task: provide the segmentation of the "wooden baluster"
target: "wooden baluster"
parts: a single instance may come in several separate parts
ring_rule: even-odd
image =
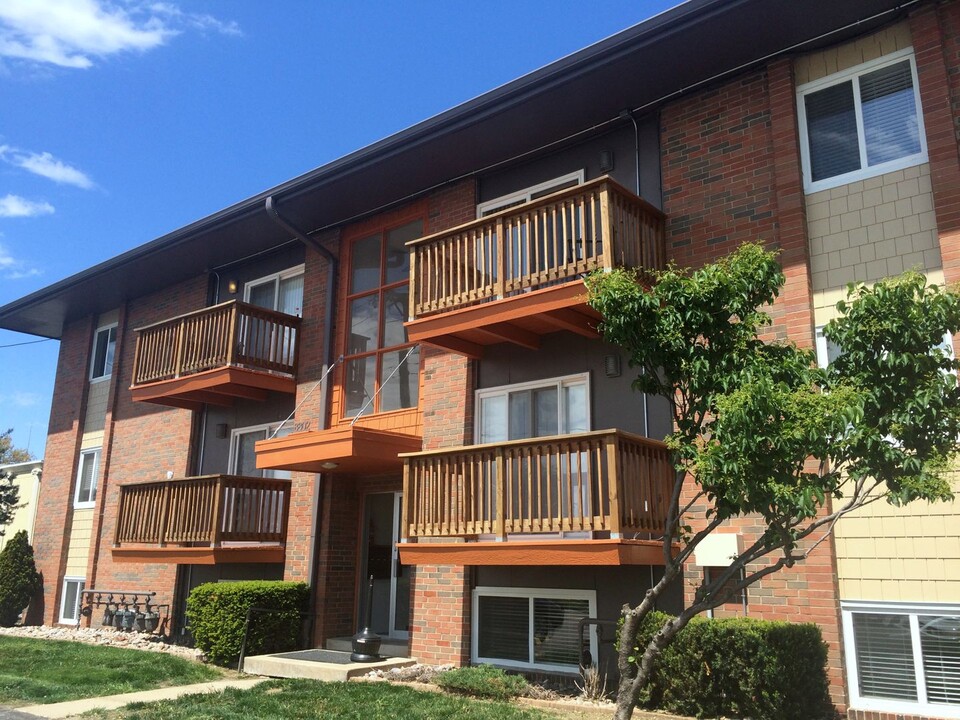
[[[231,366],[236,363],[237,347],[239,339],[239,330],[238,326],[241,315],[238,309],[238,305],[235,301],[230,307],[228,316],[229,326],[229,332],[227,346],[226,366]]]
[[[505,489],[507,477],[506,466],[503,448],[497,448],[495,458],[496,477],[495,480],[495,501],[496,507],[493,522],[493,533],[498,541],[502,541],[506,540],[505,522]]]
[[[420,281],[417,275],[417,255],[420,246],[413,246],[408,250],[409,260],[409,275],[408,298],[408,322],[416,319],[418,312],[418,303],[420,288]]]
[[[496,275],[493,286],[495,299],[503,299],[505,292],[506,264],[507,244],[507,240],[505,232],[505,225],[501,216],[496,220],[496,242],[495,240],[497,266]]]
[[[610,202],[610,187],[606,182],[601,186],[600,195],[600,199],[602,244],[603,250],[600,266],[605,270],[611,270],[614,266],[615,259],[618,249],[613,246],[616,240],[613,225],[611,221]]]
[[[413,501],[413,497],[411,483],[411,458],[404,459],[402,486],[402,491],[405,502],[402,503],[401,514],[400,542],[407,542],[409,537],[409,529],[412,525]]]
[[[160,531],[158,541],[159,547],[165,547],[167,540],[167,525],[170,514],[170,497],[171,483],[163,483],[160,506],[161,506],[160,525]]]
[[[620,461],[620,439],[618,433],[613,433],[604,437],[604,443],[606,447],[608,482],[608,490],[610,494],[609,510],[610,514],[607,525],[612,537],[617,538],[621,536],[620,491],[624,479],[621,472]]]
[[[224,476],[218,476],[215,484],[214,503],[211,516],[213,523],[210,541],[212,547],[217,548],[221,545],[222,528],[224,523],[223,512],[225,504],[226,483],[224,481]]]

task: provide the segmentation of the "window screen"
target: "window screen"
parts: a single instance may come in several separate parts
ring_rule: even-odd
[[[865,697],[877,697],[916,701],[917,695],[909,619],[908,615],[896,615],[856,613],[853,617],[860,694]]]

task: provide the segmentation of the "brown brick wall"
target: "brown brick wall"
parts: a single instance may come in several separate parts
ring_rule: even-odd
[[[410,654],[425,663],[462,665],[470,661],[470,587],[468,570],[462,567],[440,566],[418,566],[413,574],[411,587],[413,612],[411,621]],[[475,363],[464,357],[425,346],[421,350],[422,377],[423,447],[429,449],[470,444],[473,440],[473,402],[475,386]],[[436,232],[476,219],[476,190],[473,180],[458,183],[436,192],[429,200],[429,232]]]
[[[790,59],[780,59],[766,67],[670,105],[662,113],[664,211],[667,215],[667,254],[681,265],[698,266],[727,254],[743,242],[757,240],[779,250],[787,281],[770,314],[774,322],[768,337],[791,340],[804,347],[813,347],[812,299],[795,104],[795,86]],[[748,589],[748,615],[764,619],[818,622],[829,647],[829,670],[833,700],[842,707],[846,700],[843,682],[839,603],[832,543],[827,541],[802,564],[769,577]],[[750,543],[763,532],[763,525],[752,517],[729,523]],[[691,564],[687,569],[686,602],[692,602],[694,585],[701,578],[701,568]],[[689,513],[692,526],[702,526],[705,506],[697,506]]]
[[[31,604],[29,621],[51,625],[58,620],[60,596],[73,513],[73,495],[87,391],[88,358],[94,329],[94,318],[85,318],[66,325],[62,334],[44,461],[44,471],[34,528],[33,543],[37,566],[43,577],[43,592]]]
[[[945,281],[949,284],[960,282],[960,157],[958,147],[960,136],[960,2],[952,2],[944,4],[927,4],[910,17],[910,26],[915,54],[930,166],[935,211],[939,236]]]
[[[157,603],[172,603],[176,578],[176,565],[157,563],[122,563],[113,561],[111,550],[116,526],[120,484],[163,480],[171,470],[176,478],[191,474],[191,447],[194,417],[191,411],[148,403],[134,402],[128,389],[131,385],[136,340],[135,329],[206,305],[207,277],[201,276],[159,292],[131,301],[121,310],[121,323],[118,328],[118,345],[106,420],[94,530],[87,577],[88,588],[155,590]]]

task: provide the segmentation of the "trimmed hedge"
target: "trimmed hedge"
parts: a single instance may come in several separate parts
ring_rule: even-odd
[[[237,662],[241,651],[248,608],[268,608],[271,612],[256,612],[252,614],[246,648],[247,655],[277,652],[296,649],[299,640],[302,624],[301,612],[305,609],[309,594],[306,584],[299,582],[273,581],[243,581],[202,584],[193,589],[187,599],[186,612],[195,643],[211,662],[225,666]]]
[[[754,720],[815,720],[835,717],[835,712],[829,697],[826,669],[827,647],[816,624],[765,621],[749,618],[711,619],[699,617],[693,619],[674,639],[658,659],[645,702],[647,706],[683,715],[706,717],[748,717]],[[654,611],[646,617],[638,635],[638,655],[669,615]]]

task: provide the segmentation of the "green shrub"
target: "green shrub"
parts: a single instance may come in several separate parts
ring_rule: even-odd
[[[28,541],[27,531],[21,530],[14,535],[0,552],[0,626],[9,627],[15,624],[21,612],[42,585],[41,577],[36,569],[33,550]]]
[[[504,700],[516,697],[525,693],[528,687],[526,679],[519,675],[508,674],[501,669],[488,665],[479,665],[446,670],[435,677],[434,683],[448,691],[477,697]]]
[[[188,596],[186,612],[195,643],[211,662],[223,665],[235,663],[240,656],[248,608],[266,608],[272,612],[253,612],[251,619],[246,648],[247,655],[286,651],[297,648],[302,622],[301,613],[305,608],[309,593],[305,583],[275,581],[244,581],[224,583],[209,583],[197,586]]]
[[[699,717],[749,717],[755,720],[811,720],[833,716],[834,712],[829,697],[826,671],[827,649],[817,625],[765,621],[749,618],[718,619],[694,618],[662,653],[644,697],[645,705],[679,714]],[[669,616],[658,612],[649,614],[638,633],[638,655],[656,631]]]

